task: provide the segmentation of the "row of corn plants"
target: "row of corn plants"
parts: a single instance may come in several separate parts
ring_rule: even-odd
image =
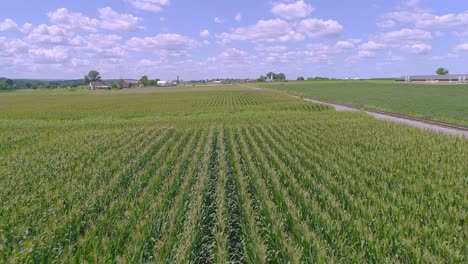
[[[9,111],[0,122],[0,205],[0,263],[266,263],[383,263],[394,262],[417,263],[466,263],[468,257],[466,218],[468,207],[468,143],[466,139],[441,135],[396,124],[374,120],[362,113],[337,113],[324,106],[314,105],[270,91],[253,91],[244,87],[228,86],[214,90],[159,93],[155,95],[119,94],[98,98],[91,94],[73,98],[74,103],[64,113],[50,112]],[[128,103],[127,109],[113,107],[124,102]],[[71,100],[62,94],[61,99]]]

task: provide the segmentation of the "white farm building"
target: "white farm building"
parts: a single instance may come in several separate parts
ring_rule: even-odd
[[[90,90],[107,89],[111,89],[111,85],[108,84],[103,82],[90,82],[89,84]]]
[[[162,87],[166,86],[170,86],[172,84],[168,81],[158,81],[157,84],[157,86],[162,86]]]
[[[421,82],[436,83],[440,82],[449,83],[468,83],[468,74],[448,74],[446,75],[420,75],[408,76],[404,76],[396,80],[396,81],[409,82]]]

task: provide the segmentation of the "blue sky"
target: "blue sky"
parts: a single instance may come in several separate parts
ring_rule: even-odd
[[[198,1],[180,0],[43,0],[39,1],[23,0],[1,0],[0,5],[0,77],[58,79],[82,78],[89,70],[96,69],[106,78],[137,78],[147,74],[150,78],[175,79],[178,74],[182,79],[229,78],[255,78],[270,71],[284,72],[288,78],[324,76],[344,78],[393,77],[415,74],[432,74],[437,67],[446,67],[453,73],[466,73],[468,69],[468,2],[457,0],[397,0],[393,1],[373,0],[329,0],[325,1],[305,0],[254,1],[250,0],[202,0]]]

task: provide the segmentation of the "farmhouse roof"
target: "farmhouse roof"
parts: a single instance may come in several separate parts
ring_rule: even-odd
[[[122,80],[125,82],[133,84],[138,84],[139,83],[138,80]]]
[[[104,82],[91,82],[91,85],[96,86],[108,86],[110,85]]]

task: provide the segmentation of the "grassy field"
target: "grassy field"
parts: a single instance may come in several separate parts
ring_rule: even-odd
[[[390,262],[467,263],[467,226],[468,140],[461,138],[442,135],[405,126],[376,120],[362,113],[341,113],[324,106],[309,104],[274,91],[255,91],[233,86],[144,90],[137,92],[42,92],[0,93],[0,262],[58,262],[127,263],[144,262],[167,263],[275,263]]]
[[[307,81],[303,82],[275,83],[269,83],[257,84],[257,86],[267,88],[284,91],[317,99],[327,100],[339,103],[343,103],[367,107],[382,110],[400,113],[413,116],[421,117],[468,126],[468,85],[444,85],[420,84],[396,83],[392,81]]]

